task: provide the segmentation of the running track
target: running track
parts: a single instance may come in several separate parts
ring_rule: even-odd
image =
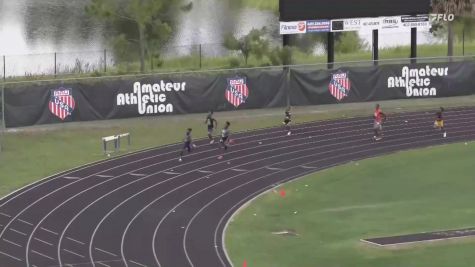
[[[287,136],[281,127],[233,134],[235,145],[229,149],[223,160],[217,160],[218,152],[217,145],[209,145],[204,141],[197,142],[198,148],[184,158],[182,163],[177,162],[177,154],[182,145],[172,145],[144,151],[86,166],[50,177],[22,189],[0,200],[0,267],[30,266],[35,267],[70,266],[121,267],[159,266],[164,267],[206,267],[231,266],[223,242],[223,234],[228,221],[236,210],[251,199],[281,183],[339,164],[407,149],[475,139],[475,107],[448,110],[445,115],[448,138],[443,138],[441,133],[432,129],[433,113],[403,113],[390,116],[385,126],[385,139],[376,143],[372,141],[372,118],[356,118],[311,123],[294,126],[293,136]]]

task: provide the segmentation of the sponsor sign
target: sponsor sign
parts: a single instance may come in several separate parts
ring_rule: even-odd
[[[168,100],[167,95],[180,93],[186,91],[186,82],[166,82],[162,80],[153,84],[143,84],[139,82],[135,82],[133,85],[133,92],[129,93],[121,93],[116,96],[116,102],[117,106],[137,106],[138,112],[140,115],[151,114],[174,113],[174,107],[173,103],[169,103]]]
[[[48,106],[51,113],[60,119],[64,120],[71,115],[75,108],[75,101],[73,97],[71,88],[64,88],[52,89]]]
[[[438,77],[444,77],[448,76],[449,67],[431,67],[427,64],[425,67],[419,68],[411,68],[407,66],[402,67],[400,76],[390,77],[387,80],[387,89],[396,88],[404,88],[407,97],[420,97],[437,96],[437,88],[432,85],[432,79]]]
[[[225,97],[227,101],[237,108],[238,107],[242,104],[245,103],[249,95],[249,89],[246,82],[246,77],[234,77],[236,78],[227,79],[228,86],[225,92]]]
[[[331,31],[333,32],[350,31],[357,31],[365,29],[380,29],[382,24],[382,18],[378,17],[376,18],[354,18],[337,20],[333,20],[331,21],[332,25]]]
[[[399,28],[402,26],[401,21],[401,17],[399,16],[394,16],[390,17],[382,17],[381,20],[381,29],[394,29]]]
[[[296,21],[294,22],[280,22],[280,33],[281,35],[286,34],[300,34],[305,33],[307,32],[306,21]]]
[[[329,32],[331,27],[331,21],[329,20],[315,20],[311,21],[307,21],[307,25],[306,25],[308,34],[309,33],[314,32]]]
[[[351,81],[350,83],[348,72],[344,72],[340,71],[339,72],[332,74],[331,75],[331,80],[328,87],[329,91],[333,97],[334,97],[339,101],[340,101],[346,97],[347,97],[351,89]]]
[[[428,13],[423,15],[414,15],[416,16],[409,15],[401,16],[401,21],[402,27],[410,28],[419,27],[429,27],[431,26]]]

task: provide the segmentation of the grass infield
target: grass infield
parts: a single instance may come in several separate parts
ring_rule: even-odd
[[[193,114],[191,115],[167,116],[105,121],[60,124],[10,129],[0,138],[3,149],[0,153],[0,197],[20,187],[31,183],[43,177],[88,163],[103,159],[101,137],[126,132],[131,132],[132,145],[124,153],[176,142],[181,142],[186,128],[193,127],[193,138],[201,138],[206,136],[205,114]],[[284,108],[279,109],[251,110],[215,113],[215,117],[220,122],[219,129],[227,119],[232,123],[231,128],[233,132],[280,125],[283,118]],[[369,116],[373,113],[374,103],[358,103],[356,104],[345,104],[304,107],[294,107],[293,112],[293,118],[295,123],[355,116]],[[462,97],[389,101],[380,102],[384,111],[388,113],[421,110],[434,110],[442,105],[446,107],[455,106],[475,106],[475,96]]]
[[[382,248],[363,243],[359,239],[376,237],[409,234],[430,231],[475,227],[475,164],[475,141],[466,145],[463,143],[402,152],[382,157],[355,162],[316,173],[282,186],[287,192],[285,199],[271,191],[261,196],[237,214],[229,225],[226,235],[226,245],[234,266],[242,266],[243,260],[247,261],[247,266],[272,267],[427,267],[461,267],[472,266],[475,261],[475,239],[471,238],[388,248]],[[291,229],[297,236],[277,235],[271,233]]]

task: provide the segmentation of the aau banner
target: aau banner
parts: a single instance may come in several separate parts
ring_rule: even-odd
[[[102,79],[59,83],[15,85],[15,87],[5,86],[5,99],[6,123],[7,127],[16,127],[40,124],[125,118],[145,116],[154,116],[170,114],[203,113],[212,109],[216,111],[224,111],[242,109],[278,107],[286,106],[288,97],[286,76],[282,70],[255,72],[177,75],[169,76],[156,76],[133,79],[118,79],[110,80]]]
[[[455,62],[453,63],[419,64],[397,65],[386,65],[380,66],[343,68],[336,70],[324,70],[294,69],[290,70],[291,105],[305,105],[326,104],[383,100],[457,96],[475,94],[475,62]]]

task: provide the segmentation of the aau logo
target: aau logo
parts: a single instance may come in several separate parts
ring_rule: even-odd
[[[332,77],[329,86],[329,91],[332,95],[334,97],[339,101],[340,101],[346,97],[347,97],[351,89],[351,84],[349,78],[348,72],[337,72],[339,73],[332,74]]]
[[[75,101],[72,95],[72,89],[60,88],[51,90],[51,95],[49,103],[49,108],[50,112],[62,120],[71,115],[75,108]]]
[[[237,77],[235,78],[227,79],[227,84],[228,84],[227,88],[225,92],[225,96],[228,102],[235,106],[236,108],[240,106],[241,104],[245,103],[249,95],[249,88],[247,87],[246,78]]]

